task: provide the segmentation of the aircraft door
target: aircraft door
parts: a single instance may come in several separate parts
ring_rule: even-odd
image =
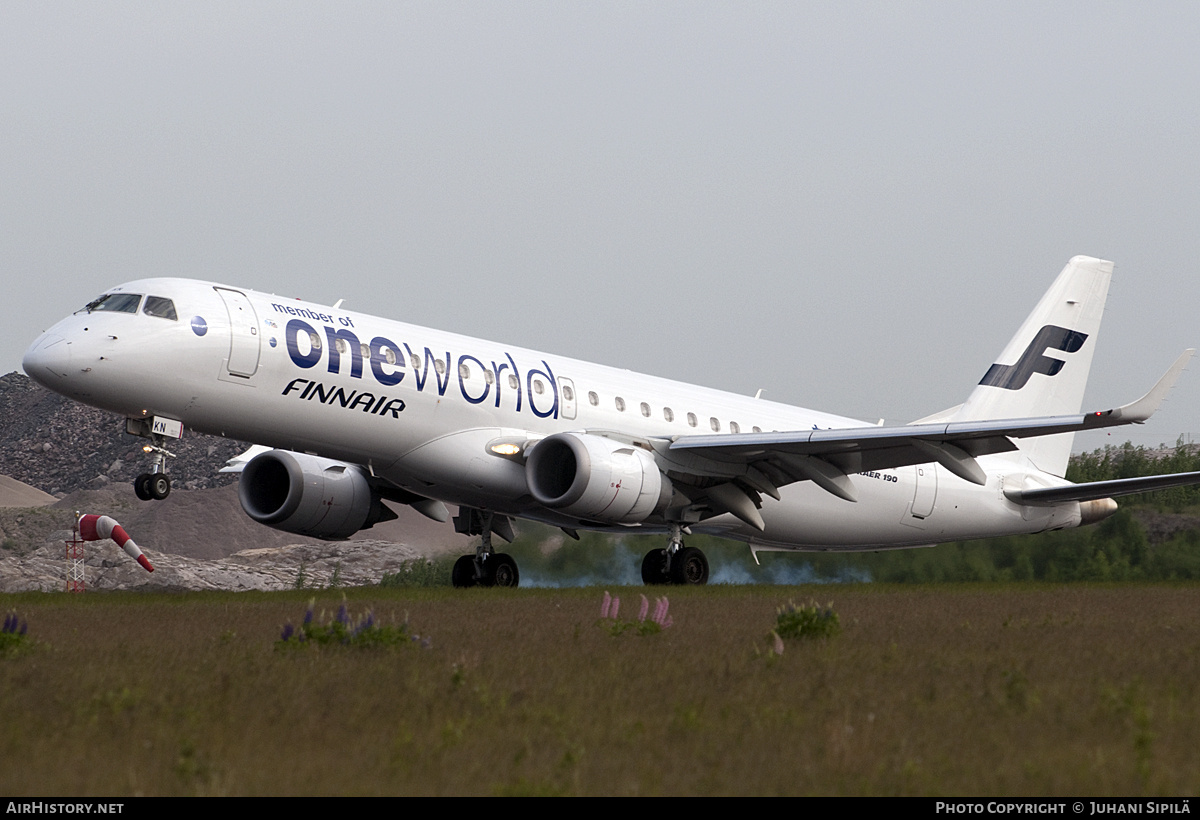
[[[937,490],[937,475],[935,463],[915,465],[916,486],[910,514],[915,518],[926,519],[933,513]]]
[[[256,314],[251,304],[245,295],[239,291],[223,288],[214,288],[223,300],[230,320],[231,344],[227,365],[228,374],[248,378],[256,373],[260,357],[260,338],[258,331]]]
[[[560,394],[560,417],[571,420],[576,419],[576,397],[574,383],[569,379],[559,377],[557,381]]]

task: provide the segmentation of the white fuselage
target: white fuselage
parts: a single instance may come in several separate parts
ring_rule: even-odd
[[[127,416],[169,418],[200,431],[357,464],[419,496],[570,527],[588,526],[540,505],[530,496],[520,463],[492,454],[487,445],[500,438],[532,439],[567,431],[596,431],[638,441],[700,434],[864,427],[861,421],[393,321],[351,311],[198,281],[162,278],[129,282],[115,291],[160,297],[173,303],[176,318],[100,310],[79,311],[48,330],[28,349],[24,370],[38,382],[73,399]],[[1018,453],[981,457],[989,479],[980,487],[929,464],[851,475],[859,501],[844,501],[806,480],[781,487],[781,500],[763,499],[761,532],[727,513],[693,527],[762,546],[799,549],[858,549],[908,546],[1077,525],[1080,519],[1078,502],[1032,508],[1012,503],[1002,495],[1005,482],[1023,483],[1036,472]],[[672,455],[657,451],[660,466],[670,476]],[[648,520],[640,527],[661,530],[663,522]]]

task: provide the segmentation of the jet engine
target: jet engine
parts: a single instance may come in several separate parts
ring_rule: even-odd
[[[672,483],[660,470],[651,454],[643,449],[596,435],[572,433],[559,433],[541,440],[529,451],[526,463],[526,480],[531,493],[540,504],[580,518],[612,524],[638,524],[668,505],[673,493]]]
[[[245,465],[240,478],[239,498],[244,511],[257,522],[283,531],[329,540],[343,539],[380,521],[394,519],[396,515],[381,503],[380,495],[372,489],[369,479],[362,468],[337,461],[284,450],[271,450],[255,457]]]

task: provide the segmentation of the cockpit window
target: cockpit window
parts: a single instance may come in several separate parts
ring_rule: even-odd
[[[117,293],[109,293],[102,296],[86,305],[84,309],[89,312],[99,312],[104,311],[113,312],[136,313],[141,298],[141,294]]]
[[[142,309],[145,315],[173,320],[177,320],[177,315],[172,300],[167,298],[154,296],[147,296]]]

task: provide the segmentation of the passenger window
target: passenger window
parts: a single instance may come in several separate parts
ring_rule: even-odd
[[[516,375],[510,375],[508,378],[508,382],[511,389],[515,390],[519,390],[519,381]]]
[[[687,414],[687,419],[689,426],[694,427],[698,426],[698,421],[696,416],[692,411]]]
[[[151,296],[147,296],[143,309],[144,314],[150,316],[167,319],[174,321],[178,319],[172,300],[163,297]]]
[[[573,389],[568,385],[563,385],[563,397],[565,401],[573,401],[574,399]]]
[[[624,399],[620,397],[615,397],[615,405],[617,410],[623,412],[625,411],[625,403]]]
[[[465,362],[460,364],[459,369],[459,374],[461,378],[468,381],[471,377],[470,369]]]
[[[651,414],[651,409],[648,403],[642,402],[640,405],[640,409],[643,416],[649,418]]]
[[[730,422],[729,427],[731,433],[736,434],[740,433],[740,426],[735,422]]]
[[[484,374],[485,381],[488,385],[492,385],[495,381],[495,377],[492,371],[485,369]]]
[[[102,296],[85,306],[85,310],[89,312],[113,312],[136,313],[141,299],[141,294],[111,293]]]
[[[543,382],[539,379],[533,379],[533,389],[534,393],[540,395],[544,393],[544,386]]]
[[[414,369],[420,371],[422,364],[421,359],[415,354],[410,354],[410,361],[411,365]]]
[[[598,406],[599,401],[598,394],[594,391],[589,391],[588,395],[589,403],[594,406]]]
[[[761,433],[762,431],[760,427],[756,426],[752,427],[752,429],[753,433]]]
[[[714,417],[710,418],[710,425],[711,429],[715,432],[720,432],[720,423],[718,419]]]
[[[667,422],[673,422],[674,418],[673,411],[668,407],[664,407],[663,411],[664,417]]]
[[[446,371],[446,365],[444,361],[440,359],[435,359],[434,363],[436,372],[440,375],[444,375]]]

